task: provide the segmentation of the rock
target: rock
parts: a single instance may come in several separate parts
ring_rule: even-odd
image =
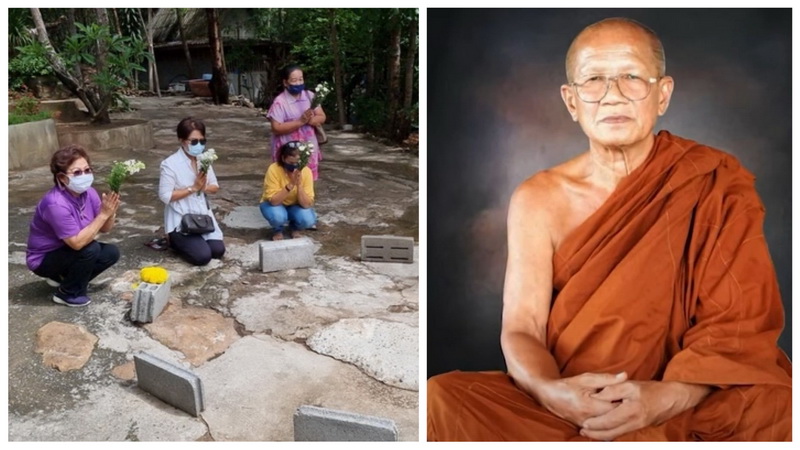
[[[133,380],[135,377],[135,366],[133,360],[126,363],[112,368],[112,373],[116,378],[127,381]]]
[[[98,340],[97,336],[91,334],[84,326],[54,321],[43,326],[37,332],[36,352],[43,354],[43,362],[46,366],[54,368],[62,372],[72,370],[81,369],[91,357],[94,347]]]
[[[418,329],[405,324],[376,319],[344,319],[319,331],[308,339],[306,344],[314,351],[355,365],[371,376],[390,385],[411,390],[418,390]]]
[[[180,308],[170,305],[159,317],[155,322],[145,325],[145,329],[157,340],[168,347],[181,352],[186,356],[186,360],[194,366],[198,366],[209,359],[223,352],[240,337],[234,327],[233,319],[224,317],[220,314],[210,309],[192,307]]]

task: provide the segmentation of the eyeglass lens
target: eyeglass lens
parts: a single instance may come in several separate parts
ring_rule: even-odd
[[[629,74],[624,74],[616,77],[597,76],[593,77],[581,84],[576,84],[577,90],[581,99],[587,102],[597,102],[604,98],[610,88],[611,82],[616,81],[618,87],[623,96],[630,100],[635,101],[642,100],[649,94],[650,84],[647,80],[637,76]]]
[[[77,169],[71,172],[71,175],[76,176],[80,176],[84,174],[92,174],[92,170],[91,168],[88,168],[84,169]]]
[[[199,143],[203,145],[205,145],[207,141],[206,139],[192,139],[191,141],[190,139],[190,144],[193,145],[193,146],[198,144]]]

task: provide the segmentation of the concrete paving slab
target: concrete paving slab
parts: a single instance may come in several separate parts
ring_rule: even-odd
[[[222,223],[231,228],[246,229],[263,230],[272,228],[260,212],[260,208],[257,206],[240,206],[236,207],[229,213],[222,218]]]
[[[165,407],[162,402],[134,387],[126,387],[116,383],[96,386],[86,400],[72,407],[64,407],[56,412],[47,414],[19,414],[9,410],[8,419],[8,441],[91,441],[96,442],[119,441],[194,441],[203,436],[207,431],[205,424],[199,419],[177,411],[171,407]]]
[[[401,323],[369,318],[364,319],[344,319],[322,329],[307,340],[307,345],[314,351],[355,365],[371,376],[390,385],[405,389],[418,390],[418,346],[418,328]]]
[[[317,354],[294,342],[285,342],[266,335],[254,335],[241,338],[221,356],[196,369],[205,385],[207,408],[202,417],[208,423],[211,436],[216,440],[255,441],[293,441],[293,414],[300,405],[313,405],[391,419],[397,424],[400,440],[416,441],[418,430],[418,393],[389,387],[368,377],[353,366]]]

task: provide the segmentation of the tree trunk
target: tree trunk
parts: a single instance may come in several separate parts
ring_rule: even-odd
[[[413,104],[414,72],[414,64],[416,59],[417,47],[418,17],[416,16],[410,22],[407,30],[409,42],[404,66],[405,74],[405,80],[403,102],[403,115],[401,123],[399,139],[404,139],[409,136],[411,129],[411,121],[410,110]]]
[[[190,50],[185,35],[185,29],[183,19],[183,12],[181,8],[175,8],[178,23],[180,36],[182,43],[187,65],[187,73],[188,79],[195,79],[192,63]]]
[[[389,118],[389,136],[395,140],[398,136],[400,95],[402,94],[400,86],[400,61],[401,63],[400,40],[401,29],[400,22],[400,11],[392,8],[390,20],[390,35],[388,72],[389,90],[388,94]]]
[[[212,56],[212,79],[210,84],[210,88],[213,98],[215,104],[229,104],[229,97],[227,76],[221,38],[219,28],[219,23],[216,9],[207,7],[206,12],[208,23],[208,33]]]
[[[343,93],[344,87],[339,48],[336,20],[336,9],[329,9],[330,17],[330,33],[331,45],[334,61],[334,90],[336,94],[339,127],[341,127],[346,123],[345,106],[344,107]]]
[[[148,65],[148,89],[152,92],[157,93],[158,97],[161,98],[160,86],[158,78],[157,67],[154,51],[153,38],[153,29],[152,12],[149,8],[147,9],[148,19],[146,23],[141,15],[141,10],[138,9],[141,21],[145,24],[145,29],[149,52],[152,57]]]
[[[118,36],[122,36],[122,33],[120,20],[116,8],[112,8],[112,11],[114,18],[116,30]]]
[[[45,56],[49,63],[53,69],[56,76],[68,90],[81,100],[87,108],[91,116],[93,121],[101,121],[105,118],[100,114],[102,107],[97,100],[97,93],[86,86],[79,72],[77,78],[68,70],[64,62],[52,46],[39,8],[31,8],[30,10],[36,28],[38,41],[42,44],[45,50]],[[106,107],[105,119],[110,123]]]

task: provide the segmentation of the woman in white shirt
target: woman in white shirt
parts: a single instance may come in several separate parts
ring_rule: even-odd
[[[161,162],[159,197],[165,205],[164,218],[169,244],[181,257],[191,264],[201,266],[208,264],[212,258],[218,259],[222,257],[225,251],[222,232],[207,200],[207,194],[218,193],[219,187],[213,167],[209,167],[207,175],[200,171],[197,157],[205,151],[205,124],[200,120],[188,116],[177,125],[177,135],[181,145],[178,151]],[[181,221],[184,214],[205,214],[211,216],[214,226],[214,231],[204,234],[183,234],[180,229]]]

